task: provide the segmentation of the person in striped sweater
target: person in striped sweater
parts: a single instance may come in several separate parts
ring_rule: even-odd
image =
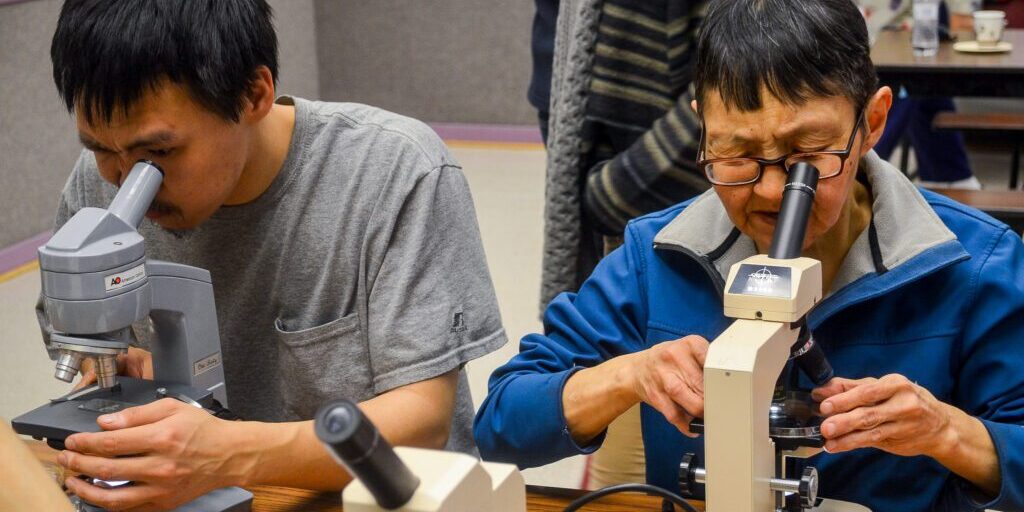
[[[562,2],[557,23],[550,19],[558,0],[537,0],[533,45],[534,73],[528,98],[538,110],[545,138],[550,144],[549,176],[574,176],[564,193],[553,193],[549,184],[548,206],[563,206],[571,195],[575,214],[548,218],[545,268],[544,304],[560,291],[574,290],[602,256],[619,245],[627,221],[685,200],[707,190],[708,184],[695,164],[701,124],[692,108],[692,62],[696,49],[696,39],[708,0],[588,0]],[[608,440],[589,463],[586,484],[591,487],[644,479],[644,457],[637,409],[628,413],[610,427]],[[569,72],[564,60],[554,72],[556,83],[543,83],[551,71],[553,29],[558,31],[557,45],[563,55],[572,46],[570,59],[587,58],[587,69]],[[578,93],[587,98],[574,123],[565,124],[564,96]],[[579,143],[572,144],[573,162],[566,165],[558,149],[568,130]],[[552,243],[564,243],[566,230],[572,231],[571,255],[552,255]],[[551,270],[562,271],[575,266],[577,278],[550,280]],[[553,140],[549,138],[548,105],[554,105]],[[565,86],[569,78],[580,82],[578,92]],[[563,93],[550,103],[550,89]],[[586,39],[588,44],[571,44]]]

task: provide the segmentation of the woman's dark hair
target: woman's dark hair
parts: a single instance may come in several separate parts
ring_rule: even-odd
[[[87,123],[98,116],[108,123],[116,111],[125,113],[146,91],[166,80],[183,85],[197,103],[226,120],[238,121],[249,88],[260,65],[267,66],[277,82],[277,41],[271,18],[272,12],[265,0],[67,0],[62,7],[51,48],[54,78],[58,91],[70,112],[80,102]]]
[[[857,110],[863,109],[878,87],[878,79],[870,55],[870,46],[865,21],[852,0],[713,0],[702,25],[699,38],[694,80],[698,104],[702,104],[706,93],[716,90],[727,107],[747,111],[756,110],[762,107],[761,88],[784,102],[797,105],[815,96],[841,96],[849,99]]]

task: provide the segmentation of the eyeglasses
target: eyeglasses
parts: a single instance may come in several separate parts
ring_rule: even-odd
[[[813,164],[819,171],[819,181],[837,176],[842,173],[845,163],[851,152],[857,134],[861,127],[864,115],[862,111],[858,117],[845,150],[836,150],[792,153],[775,159],[766,159],[751,157],[723,158],[704,159],[705,149],[704,129],[702,130],[698,166],[703,169],[709,181],[714,185],[731,186],[745,185],[757,182],[762,177],[765,166],[776,166],[781,164],[787,174],[793,165],[802,162]]]

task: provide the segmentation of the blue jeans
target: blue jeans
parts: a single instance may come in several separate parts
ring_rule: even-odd
[[[908,136],[917,160],[919,179],[926,181],[949,182],[970,178],[972,174],[968,162],[963,135],[959,132],[937,131],[932,128],[932,120],[938,112],[956,110],[950,97],[905,97],[894,99],[883,136],[873,149],[884,159],[888,159],[904,134]]]

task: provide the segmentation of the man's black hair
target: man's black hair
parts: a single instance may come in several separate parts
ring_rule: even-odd
[[[149,90],[166,80],[183,85],[197,103],[226,120],[238,121],[250,86],[259,66],[267,66],[277,82],[277,41],[271,18],[272,12],[265,0],[67,0],[62,7],[51,48],[54,79],[59,92],[70,113],[79,104],[87,122],[92,123],[96,116],[109,123],[115,113],[124,113]]]
[[[841,96],[850,100],[859,112],[878,88],[878,78],[870,57],[870,45],[865,21],[852,0],[714,0],[710,6],[699,37],[694,79],[698,104],[703,103],[704,95],[713,90],[719,93],[726,107],[748,112],[762,107],[761,87],[782,102],[798,105],[815,96]]]

